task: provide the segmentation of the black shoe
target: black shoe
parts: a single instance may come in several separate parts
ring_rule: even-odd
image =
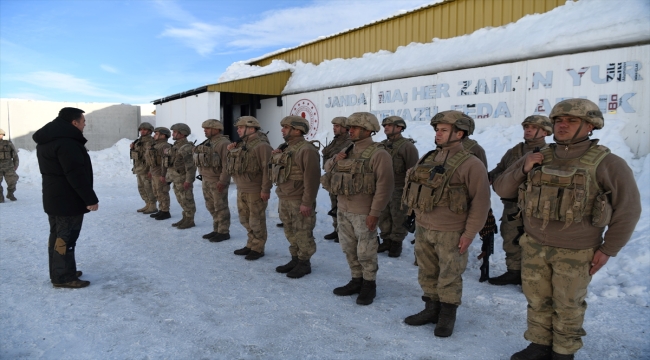
[[[389,250],[388,256],[392,258],[396,258],[400,256],[402,252],[402,242],[400,241],[391,241],[391,244]]]
[[[389,250],[391,246],[391,242],[392,243],[390,239],[384,239],[384,242],[379,245],[377,251],[378,253],[382,253]]]
[[[324,239],[327,240],[338,240],[338,233],[335,231],[331,233],[324,236]]]
[[[76,279],[65,283],[57,284],[53,283],[52,285],[57,288],[82,288],[86,287],[90,285],[90,281],[78,280],[80,279]]]
[[[215,235],[208,240],[211,242],[222,242],[222,241],[230,239],[230,234],[228,233],[216,233],[216,235]]]
[[[552,354],[552,360],[574,360],[574,354],[560,354],[553,351]]]
[[[434,330],[434,335],[437,337],[448,337],[452,335],[456,319],[456,316],[458,305],[446,303],[441,303],[441,309],[439,314],[438,321]]]
[[[372,304],[374,299],[376,296],[376,281],[372,281],[364,279],[361,288],[359,295],[356,300],[356,303],[360,305],[368,305]]]
[[[338,237],[334,239],[335,244],[336,243],[339,243],[339,238]]]
[[[251,249],[247,247],[243,247],[243,248],[235,250],[234,253],[236,255],[246,255],[250,253],[251,251]]]
[[[362,278],[352,278],[349,283],[341,287],[338,287],[333,290],[333,294],[340,296],[347,296],[355,294],[360,292],[363,280]]]
[[[419,326],[424,325],[430,323],[436,324],[438,321],[441,305],[439,301],[434,301],[427,297],[423,296],[422,298],[425,303],[425,309],[418,313],[407,317],[404,321],[407,324],[413,326]]]
[[[277,222],[276,227],[283,228],[284,226],[284,224],[282,223],[278,223]]]
[[[252,250],[250,250],[250,251],[245,257],[246,260],[252,260],[250,261],[256,260],[264,256],[264,255],[263,251],[262,253]]]
[[[495,285],[506,285],[510,284],[517,285],[522,285],[521,276],[521,270],[508,270],[507,272],[497,277],[487,279],[489,283]]]
[[[528,347],[523,350],[516,353],[511,356],[510,360],[552,360],[552,346],[548,345],[544,345],[533,343],[531,343]]]
[[[171,214],[167,211],[160,211],[158,215],[158,216],[155,217],[155,220],[164,220],[169,219],[171,218]],[[174,226],[173,223],[172,226]]]
[[[287,273],[294,269],[298,263],[298,261],[299,261],[297,256],[292,256],[292,259],[287,264],[276,267],[276,272],[281,273]]]
[[[152,214],[150,214],[151,219],[152,218],[156,218],[161,212],[160,209],[159,211]]]
[[[288,272],[286,276],[290,278],[300,278],[306,275],[311,273],[311,267],[310,260],[300,260],[296,266],[289,272]]]
[[[12,194],[14,193],[8,193],[6,197],[10,200],[13,201],[17,201],[17,198]]]
[[[217,233],[218,232],[215,231],[211,232],[202,236],[203,239],[209,239],[216,235]]]

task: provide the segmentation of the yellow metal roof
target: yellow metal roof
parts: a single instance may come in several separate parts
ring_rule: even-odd
[[[207,90],[211,92],[243,93],[248,94],[266,95],[279,96],[284,88],[291,75],[291,71],[287,70],[285,71],[268,74],[255,77],[208,85]]]

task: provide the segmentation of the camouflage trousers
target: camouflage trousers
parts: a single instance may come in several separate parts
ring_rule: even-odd
[[[337,195],[332,195],[334,194],[329,193],[329,195],[331,203],[331,208],[329,209],[336,209],[338,205]],[[335,217],[332,217],[333,221],[333,226],[336,231],[338,225],[337,216],[333,216]]]
[[[160,180],[160,176],[159,176],[152,179],[152,187],[154,195],[158,202],[158,207],[160,211],[169,212],[170,204],[170,198],[169,194],[170,190],[170,185],[166,181],[162,182]]]
[[[418,268],[418,281],[425,295],[433,300],[456,305],[461,305],[463,279],[462,275],[466,268],[468,260],[468,252],[460,255],[458,246],[462,231],[449,231],[449,232],[430,230],[416,224],[415,241],[415,251]]]
[[[174,182],[173,183],[174,192],[177,200],[182,209],[182,215],[189,218],[193,219],[196,212],[196,208],[195,203],[193,192],[193,184],[190,184],[189,190],[185,190],[183,184],[185,183],[182,181]]]
[[[248,237],[246,247],[258,252],[263,253],[265,248],[265,244],[267,240],[266,213],[268,202],[261,199],[260,193],[245,193],[238,191],[237,196],[237,202],[239,218],[241,224],[247,231]]]
[[[217,189],[218,181],[208,181],[204,178],[202,185],[203,194],[205,201],[206,208],[213,218],[213,231],[215,231],[222,234],[229,233],[231,216],[228,203],[228,187],[226,186],[221,194]]]
[[[516,202],[503,201],[504,209],[501,219],[500,228],[500,232],[503,239],[503,249],[506,255],[505,262],[508,270],[521,270],[521,246],[513,243],[513,241],[519,234],[518,227],[523,227],[523,222],[521,218],[517,219],[513,218],[520,212]]]
[[[2,164],[0,167],[0,195],[4,194],[3,193],[2,183],[3,177],[6,182],[8,193],[13,193],[16,189],[16,185],[18,181],[19,177],[14,169],[13,162],[8,165]]]
[[[407,229],[403,225],[407,218],[406,209],[401,209],[402,205],[402,201],[403,186],[398,186],[392,194],[391,200],[387,206],[382,212],[379,218],[378,226],[381,232],[380,236],[382,239],[397,242],[402,242],[408,233]]]
[[[141,197],[147,204],[151,203],[155,204],[156,200],[152,186],[152,179],[146,174],[141,175],[136,174],[137,180],[138,191]]]
[[[523,337],[532,342],[544,345],[552,345],[554,351],[560,354],[572,354],[578,351],[583,345],[581,338],[587,334],[582,327],[587,304],[585,300],[587,293],[587,288],[592,278],[589,274],[591,264],[596,248],[581,250],[567,249],[541,245],[524,233],[520,240],[522,251],[522,289],[528,302],[527,313],[527,329]]]
[[[296,256],[301,260],[309,260],[316,251],[316,245],[313,232],[316,223],[315,204],[312,209],[312,214],[308,217],[303,216],[300,211],[301,200],[287,200],[279,199],[279,212],[280,218],[284,225],[283,229],[286,237],[290,245],[289,250],[292,257]]]
[[[367,215],[350,213],[338,210],[337,214],[338,220],[338,225],[337,230],[341,247],[345,255],[351,271],[352,278],[362,278],[371,281],[375,281],[378,268],[377,250],[378,246],[377,239],[377,230],[369,231],[366,225],[366,221]]]
[[[55,284],[60,284],[72,281],[76,279],[76,268],[75,251],[76,243],[80,233],[83,221],[83,215],[71,216],[50,216],[48,218],[50,226],[50,231],[48,243],[49,270],[51,282]]]

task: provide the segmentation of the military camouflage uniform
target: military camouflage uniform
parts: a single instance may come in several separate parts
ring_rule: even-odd
[[[334,138],[331,143],[324,147],[322,151],[323,165],[323,170],[326,161],[335,156],[340,152],[349,147],[352,143],[349,137],[349,133],[345,133]],[[337,195],[329,193],[331,204],[331,209],[337,209]],[[337,217],[333,215],[333,225],[336,230],[337,227]]]
[[[15,170],[19,165],[19,158],[16,149],[11,141],[7,140],[0,140],[0,202],[4,201],[2,183],[3,177],[7,184],[7,197],[13,197],[19,177]]]
[[[227,156],[228,152],[227,147],[231,142],[227,136],[219,134],[212,137],[201,144],[194,149],[194,160],[202,177],[202,188],[206,206],[213,219],[213,231],[220,234],[228,234],[230,226],[230,218],[231,216],[228,204],[228,189],[230,182],[230,175],[226,172]],[[220,183],[226,187],[219,193],[217,186]]]
[[[193,144],[188,141],[186,137],[175,141],[173,145],[165,156],[166,163],[165,166],[167,168],[166,176],[169,181],[173,182],[174,192],[177,200],[183,210],[183,217],[193,222],[196,210],[193,192],[193,184],[196,174],[196,167],[193,161]],[[185,182],[191,183],[189,189],[185,191],[184,186]]]
[[[171,146],[166,139],[160,139],[155,141],[146,152],[145,157],[150,170],[151,176],[152,187],[155,197],[158,202],[158,207],[161,212],[169,212],[170,204],[170,195],[169,197],[170,186],[167,181],[161,181],[161,177],[166,177],[167,168],[163,167],[163,155],[170,152]]]
[[[152,180],[149,173],[150,172],[150,168],[146,161],[146,151],[153,145],[154,141],[152,136],[143,136],[134,142],[131,152],[131,158],[133,161],[133,167],[132,171],[136,175],[139,194],[146,204],[152,204],[155,208],[156,200],[152,186]]]
[[[261,199],[260,193],[269,193],[272,186],[269,176],[267,165],[273,149],[261,136],[259,131],[248,136],[245,141],[238,142],[235,147],[228,152],[227,170],[237,186],[237,201],[240,223],[246,228],[248,237],[246,247],[263,255],[267,238],[266,217],[265,213],[268,202]]]

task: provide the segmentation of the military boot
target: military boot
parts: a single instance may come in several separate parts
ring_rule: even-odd
[[[382,253],[389,250],[391,247],[391,243],[392,243],[390,239],[384,239],[383,243],[379,244],[377,252],[379,253]]]
[[[228,233],[216,233],[216,235],[215,235],[208,240],[211,242],[221,242],[230,239],[230,234]]]
[[[149,203],[147,208],[141,213],[146,214],[152,214],[158,212],[158,210],[156,204],[157,203]]]
[[[341,287],[338,287],[333,290],[333,294],[340,296],[347,296],[355,294],[360,292],[363,280],[361,277],[359,278],[352,278],[349,283]]]
[[[327,240],[338,240],[338,233],[335,231],[331,233],[324,236],[324,239]]]
[[[392,258],[396,258],[400,256],[402,251],[402,242],[400,241],[391,241],[391,243],[388,256]]]
[[[418,313],[407,317],[404,321],[407,325],[418,326],[424,325],[430,323],[437,324],[441,306],[441,302],[432,300],[428,297],[422,296],[422,300],[425,301],[425,309]]]
[[[156,215],[155,220],[165,220],[171,218],[171,214],[167,211],[159,211],[157,217]]]
[[[553,351],[552,354],[552,360],[574,360],[574,354],[560,354]]]
[[[276,267],[276,272],[281,273],[287,273],[294,269],[298,263],[298,261],[299,261],[297,256],[292,256],[292,259],[287,264]]]
[[[456,319],[456,314],[458,306],[453,304],[445,303],[441,302],[441,307],[439,315],[438,322],[434,331],[434,335],[438,337],[448,337],[452,335]]]
[[[179,224],[181,224],[186,218],[186,217],[183,213],[182,219],[175,223],[172,223],[172,226],[175,227],[179,226]]]
[[[156,218],[161,212],[161,210],[158,210],[158,211],[149,215],[152,218]]]
[[[193,216],[191,217],[186,217],[185,221],[184,221],[177,225],[177,229],[186,229],[191,228],[195,226],[194,218]]]
[[[146,202],[145,206],[139,209],[136,209],[138,210],[136,211],[141,213],[145,211],[149,206],[148,202],[147,204]]]
[[[516,353],[511,356],[510,360],[552,360],[552,345],[543,345],[534,343],[530,343],[528,347],[523,350]]]
[[[371,304],[376,296],[376,281],[372,281],[364,279],[361,288],[359,295],[356,300],[356,303],[360,305],[367,305]]]
[[[10,200],[13,201],[17,201],[17,198],[15,197],[13,192],[8,192],[6,197]]]
[[[497,277],[492,278],[488,279],[488,283],[495,285],[506,285],[510,284],[517,285],[522,285],[521,274],[521,270],[508,270],[507,272]]]
[[[236,255],[246,255],[250,253],[251,251],[251,249],[247,247],[243,247],[243,248],[235,250],[234,253]]]
[[[246,253],[245,259],[248,260],[252,261],[257,260],[262,257],[264,257],[264,252],[258,252],[254,250],[251,249],[249,253],[247,255]]]
[[[211,232],[202,236],[203,239],[209,239],[217,234],[216,230],[215,232],[214,230],[213,232]]]
[[[311,273],[311,267],[310,260],[299,260],[297,265],[289,272],[288,272],[286,276],[290,278],[300,278],[306,275]]]

